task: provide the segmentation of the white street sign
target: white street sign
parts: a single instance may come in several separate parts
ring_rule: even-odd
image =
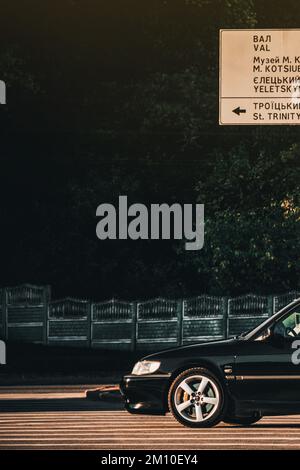
[[[300,125],[300,29],[294,30],[285,29],[281,30],[233,30],[228,29],[220,31],[220,77],[219,100],[219,125]]]

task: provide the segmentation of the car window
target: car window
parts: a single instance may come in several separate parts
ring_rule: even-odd
[[[276,323],[273,330],[274,334],[282,336],[287,338],[291,338],[300,337],[300,310],[298,310],[290,313],[285,317]]]

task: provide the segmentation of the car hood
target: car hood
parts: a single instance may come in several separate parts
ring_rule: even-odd
[[[171,356],[175,353],[186,352],[190,352],[191,354],[200,352],[206,353],[210,351],[217,353],[219,349],[223,354],[225,349],[230,348],[235,344],[245,341],[241,338],[232,338],[230,339],[226,339],[210,341],[202,343],[195,343],[188,345],[181,346],[164,350],[147,356],[143,358],[143,360],[156,359]]]

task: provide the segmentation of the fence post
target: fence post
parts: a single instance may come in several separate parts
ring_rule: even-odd
[[[222,307],[223,315],[223,323],[224,335],[224,339],[227,339],[229,336],[229,301],[228,297],[223,297]]]
[[[49,302],[47,305],[47,312],[46,329],[46,345],[50,344],[49,343],[49,339],[50,325],[50,317],[49,306]]]
[[[184,303],[183,299],[181,299],[177,301],[177,345],[180,346],[183,344],[183,315]]]
[[[183,344],[183,315],[184,303],[183,299],[179,299],[177,303],[177,345],[180,346]]]
[[[7,340],[9,339],[8,318],[8,293],[7,288],[5,288],[4,297],[4,324],[5,340]]]
[[[47,286],[44,288],[43,297],[44,310],[43,317],[43,337],[42,341],[46,346],[48,337],[47,331],[48,329],[47,325],[48,321],[48,304],[50,296],[50,291],[49,286]]]
[[[5,288],[3,288],[2,305],[2,323],[3,339],[6,340],[8,339],[7,314],[7,289]]]
[[[91,305],[90,310],[91,308],[90,317],[90,323],[89,327],[90,331],[90,344],[91,348],[93,347],[94,331],[94,313],[95,303],[91,302]]]
[[[268,296],[268,315],[271,316],[272,316],[274,312],[275,314],[275,297],[273,295],[269,295],[271,296]]]
[[[131,346],[131,351],[135,351],[136,350],[137,334],[137,314],[138,302],[134,300],[133,305],[132,323],[132,327]]]
[[[89,349],[92,345],[92,302],[89,302],[88,306],[87,317],[87,346]]]

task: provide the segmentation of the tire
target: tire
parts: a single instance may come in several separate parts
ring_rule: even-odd
[[[169,408],[174,418],[181,424],[188,427],[199,428],[211,427],[219,423],[223,418],[226,407],[226,396],[223,388],[220,382],[215,375],[208,370],[203,368],[191,368],[178,375],[173,382],[170,387],[168,395],[168,402]]]
[[[259,421],[262,417],[260,413],[255,413],[254,415],[245,417],[238,417],[232,416],[234,417],[229,417],[225,416],[223,420],[224,423],[231,424],[235,424],[245,426],[249,426]]]

